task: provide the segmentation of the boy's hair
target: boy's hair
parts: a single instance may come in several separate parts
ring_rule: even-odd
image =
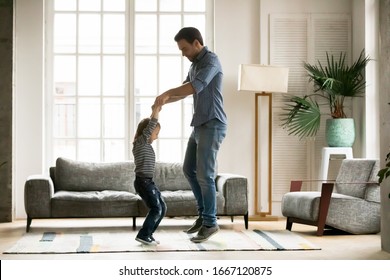
[[[175,35],[174,40],[177,42],[183,39],[187,41],[187,42],[191,44],[196,40],[198,40],[201,45],[203,46],[203,39],[201,34],[199,30],[193,27],[184,27]]]
[[[138,125],[137,128],[134,138],[134,142],[141,134],[142,136],[143,131],[147,126],[149,123],[151,119],[149,118],[145,118],[141,120]],[[161,127],[160,123],[158,122],[156,127]]]

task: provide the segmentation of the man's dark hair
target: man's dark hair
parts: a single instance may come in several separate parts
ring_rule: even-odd
[[[199,30],[193,27],[184,27],[178,32],[174,38],[175,41],[177,42],[183,39],[187,41],[187,42],[191,44],[196,40],[198,40],[201,45],[203,46],[203,39],[201,34]]]

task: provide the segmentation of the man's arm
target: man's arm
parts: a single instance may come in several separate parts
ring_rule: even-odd
[[[161,106],[167,103],[175,102],[195,93],[195,91],[191,83],[188,82],[178,87],[170,89],[163,93],[157,97],[154,104],[158,106]]]

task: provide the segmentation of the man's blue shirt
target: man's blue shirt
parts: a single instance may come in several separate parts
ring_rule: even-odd
[[[212,52],[205,46],[193,62],[191,66],[187,77],[184,82],[190,82],[195,90],[195,94],[193,94],[194,102],[194,114],[191,122],[191,126],[199,126],[215,118],[227,125],[227,118],[223,108],[222,83],[223,74],[220,62],[216,54]]]

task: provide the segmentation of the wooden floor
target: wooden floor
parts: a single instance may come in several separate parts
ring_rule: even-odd
[[[322,248],[321,250],[309,251],[275,251],[211,252],[145,252],[123,253],[75,254],[70,254],[14,255],[3,254],[2,252],[11,247],[25,232],[25,220],[20,220],[10,223],[0,223],[0,260],[44,260],[48,259],[63,260],[73,260],[77,259],[88,260],[126,260],[130,259],[143,260],[161,259],[172,260],[192,259],[197,260],[213,259],[218,260],[311,260],[390,260],[390,254],[381,250],[380,235],[353,235],[330,232],[324,236],[320,237],[315,236],[315,227],[303,225],[293,224],[293,231],[306,239]],[[132,220],[128,219],[49,219],[45,220],[32,220],[31,231],[56,230],[72,227],[76,228],[115,227],[121,227],[125,230],[132,231]],[[276,230],[281,230],[285,228],[285,220],[281,219],[277,221],[249,221],[249,229]],[[181,218],[165,218],[159,227],[181,230],[191,225],[194,220]],[[229,218],[222,218],[218,221],[221,228],[244,229],[243,217],[236,217],[233,224]],[[141,225],[143,219],[137,219],[137,226]],[[212,238],[218,238],[217,234]]]

